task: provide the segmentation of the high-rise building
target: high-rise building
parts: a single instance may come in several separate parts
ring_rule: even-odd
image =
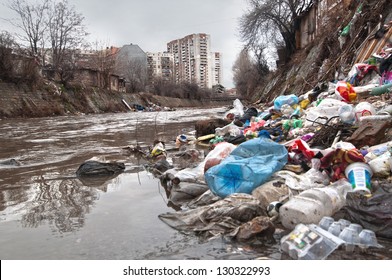
[[[196,83],[202,88],[212,88],[213,85],[220,84],[221,77],[220,56],[215,53],[211,53],[210,35],[202,33],[198,34],[192,34],[180,39],[177,39],[167,43],[167,51],[173,55],[174,61],[173,75],[174,81],[178,83],[186,81],[184,82]]]
[[[222,54],[218,52],[214,52],[213,54],[212,52],[212,84],[213,86],[222,84],[221,80],[222,76],[222,70],[221,66],[222,60]]]

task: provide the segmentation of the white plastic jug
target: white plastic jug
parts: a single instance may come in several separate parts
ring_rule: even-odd
[[[341,179],[333,184],[323,188],[314,188],[303,191],[298,195],[289,199],[290,200],[281,206],[279,210],[279,216],[283,226],[289,229],[293,229],[298,224],[318,224],[321,219],[325,216],[331,216],[335,213],[342,207],[345,205],[347,191],[348,192],[352,190],[351,185],[347,180]]]

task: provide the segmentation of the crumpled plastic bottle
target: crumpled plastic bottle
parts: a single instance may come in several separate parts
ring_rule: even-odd
[[[290,106],[294,105],[299,103],[299,100],[297,96],[293,94],[290,95],[284,96],[279,96],[275,99],[274,104],[274,108],[277,110],[281,110],[282,106],[282,105],[286,104]]]
[[[342,122],[346,124],[354,124],[356,120],[356,118],[353,106],[349,104],[346,104],[340,107],[338,112],[339,114],[339,116]]]

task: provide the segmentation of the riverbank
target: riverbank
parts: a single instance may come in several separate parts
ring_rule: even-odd
[[[61,90],[48,83],[41,89],[32,89],[25,85],[20,85],[9,83],[0,82],[0,118],[26,118],[43,117],[65,115],[92,114],[124,112],[128,112],[129,108],[124,104],[124,100],[127,104],[139,104],[145,107],[149,107],[153,105],[160,107],[174,108],[189,107],[214,107],[231,105],[233,101],[229,99],[217,101],[184,99],[160,96],[156,96],[148,93],[129,93],[111,92],[100,89]]]

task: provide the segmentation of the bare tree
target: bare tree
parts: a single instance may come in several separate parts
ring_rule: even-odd
[[[296,47],[295,40],[296,22],[299,16],[316,2],[316,0],[248,0],[249,8],[247,12],[240,18],[240,34],[242,39],[246,44],[249,47],[257,45],[261,42],[274,42],[275,46],[283,45],[285,48],[288,55],[290,55],[295,51]]]
[[[4,31],[4,30],[0,32],[0,47],[6,48],[13,49],[16,47],[19,47],[13,35],[7,31]]]
[[[30,51],[30,55],[35,56],[39,55],[39,49],[44,43],[44,38],[47,27],[45,23],[46,17],[46,13],[49,7],[50,0],[45,0],[41,3],[31,4],[28,3],[24,0],[13,0],[8,3],[8,7],[19,15],[19,19],[9,20],[10,23],[22,31],[22,34],[17,35],[23,42],[28,42]]]
[[[146,64],[143,60],[136,57],[130,58],[127,59],[120,55],[118,69],[120,69],[119,73],[120,72],[124,74],[127,84],[127,92],[139,92],[144,90],[147,84],[147,69]]]
[[[247,48],[244,48],[240,53],[235,61],[232,69],[233,71],[233,80],[235,85],[237,89],[238,94],[245,98],[249,97],[260,82],[260,74],[257,65],[251,57]]]
[[[84,19],[81,13],[76,12],[74,6],[70,6],[67,0],[63,0],[57,3],[52,3],[49,8],[47,25],[49,30],[49,38],[51,47],[53,64],[53,69],[62,82],[66,82],[71,79],[75,68],[75,62],[85,41],[85,37],[89,34],[85,31],[85,27],[83,23]]]
[[[75,63],[85,40],[87,34],[83,23],[84,18],[81,14],[76,12],[74,6],[70,6],[67,0],[43,0],[39,3],[31,4],[24,0],[10,0],[8,7],[19,15],[18,19],[9,20],[9,22],[21,30],[23,32],[17,35],[20,40],[28,42],[31,56],[37,57],[41,56],[40,50],[44,50],[49,45],[51,54],[52,66],[55,76],[65,83],[72,77],[75,69]],[[46,63],[42,52],[42,66]]]
[[[102,86],[105,88],[110,90],[110,78],[112,74],[116,74],[117,64],[117,60],[116,58],[119,52],[119,48],[113,47],[114,46],[108,47],[109,44],[98,41],[94,42],[95,49],[91,52],[93,53],[91,61],[92,63],[92,68],[98,70],[101,74],[103,79],[102,82],[103,82]]]
[[[12,51],[19,47],[15,41],[15,39],[9,32],[5,31],[0,32],[0,79],[8,80],[13,77]]]
[[[254,60],[254,64],[256,68],[259,75],[259,81],[263,80],[266,75],[270,72],[269,69],[266,57],[265,56],[265,52],[268,46],[261,44],[258,45],[254,45],[251,49],[253,54]]]

